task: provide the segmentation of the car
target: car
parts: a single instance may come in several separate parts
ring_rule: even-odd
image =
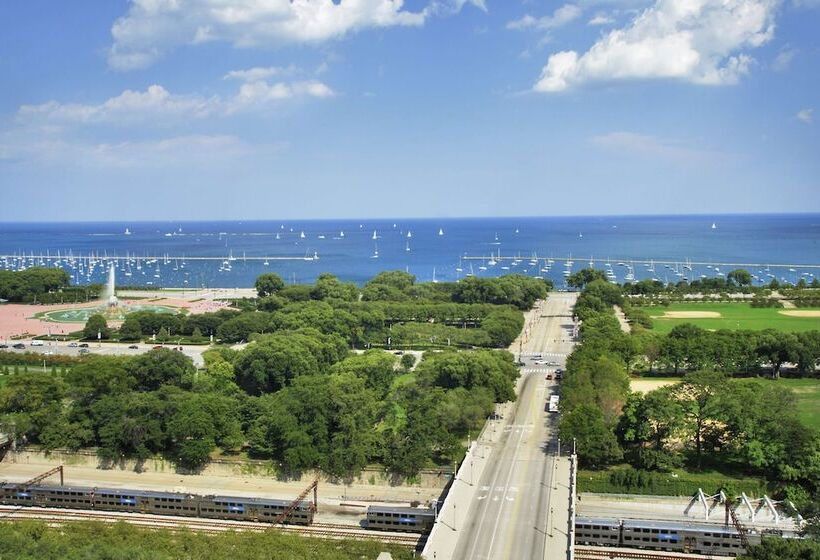
[[[535,360],[533,363],[536,365],[547,365],[547,362],[542,360]]]
[[[138,345],[131,345],[127,347],[130,349],[137,349],[139,348]]]
[[[163,348],[163,346],[161,345],[157,345],[152,348],[154,350],[158,350]]]
[[[78,343],[76,342],[70,342],[67,346],[71,348],[73,348],[78,347]]]
[[[4,349],[8,348],[8,345],[4,344],[0,344],[0,349]]]
[[[25,344],[21,343],[17,343],[12,346],[15,349],[24,349],[26,348]]]
[[[52,350],[48,350],[43,353],[45,355],[53,355],[56,353]]]
[[[403,355],[404,353],[404,351],[400,350],[393,352],[395,356],[396,355]]]
[[[80,343],[78,346],[81,348],[87,348],[89,347],[88,343]]]
[[[87,354],[91,351],[87,348],[80,348],[79,350],[79,354]]]
[[[553,378],[553,376],[552,375],[548,373],[545,378],[547,380],[552,380]]]
[[[44,342],[41,340],[33,340],[30,342],[30,346],[44,346]]]

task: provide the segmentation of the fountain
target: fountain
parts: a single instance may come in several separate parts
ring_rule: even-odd
[[[113,308],[117,308],[119,304],[118,300],[115,294],[115,268],[113,262],[109,269],[108,279],[103,292],[103,301],[105,301],[109,310]]]
[[[37,314],[37,317],[47,321],[73,323],[85,323],[91,315],[102,314],[110,321],[123,321],[126,315],[131,312],[146,311],[157,313],[174,314],[178,313],[178,309],[170,306],[146,304],[121,304],[115,293],[115,278],[116,274],[115,265],[111,264],[99,304],[94,306],[87,306],[56,310]]]

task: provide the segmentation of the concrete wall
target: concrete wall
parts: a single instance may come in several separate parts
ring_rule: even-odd
[[[10,451],[3,460],[8,463],[41,464],[46,468],[60,465],[90,468],[106,468],[129,471],[188,474],[196,474],[209,476],[267,478],[278,477],[274,462],[262,460],[231,460],[219,459],[212,461],[200,471],[193,473],[177,468],[173,462],[158,457],[139,463],[133,459],[125,459],[114,465],[106,464],[99,459],[94,448],[76,451],[56,450],[46,453],[33,445],[15,451]],[[390,476],[382,470],[374,468],[366,468],[358,477],[349,482],[353,484],[384,486],[399,486],[433,488],[443,489],[449,482],[452,476],[452,469],[422,471],[418,476],[409,481]],[[313,472],[304,472],[300,478],[288,478],[289,481],[304,481],[307,485],[317,474]],[[321,481],[339,482],[320,475]]]

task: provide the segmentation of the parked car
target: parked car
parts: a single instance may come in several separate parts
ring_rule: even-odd
[[[552,374],[547,373],[545,379],[548,380],[552,380],[553,378]]]
[[[536,360],[532,363],[534,363],[534,365],[547,365],[547,362],[542,360]]]
[[[30,342],[30,346],[34,347],[35,346],[44,346],[44,342],[41,340],[33,340]]]
[[[137,349],[139,348],[138,345],[131,345],[127,348],[132,349]]]
[[[87,348],[89,347],[88,343],[80,343],[78,346],[81,348]]]
[[[7,349],[8,347],[8,345],[4,344],[0,344],[0,349]]]
[[[79,350],[79,354],[87,354],[91,351],[87,348],[80,348]]]
[[[15,349],[24,349],[26,348],[25,344],[21,343],[17,343],[13,345],[14,350]]]
[[[78,343],[76,342],[71,342],[66,346],[73,348],[78,347]]]
[[[162,349],[164,347],[161,345],[157,345],[152,348],[154,350]]]

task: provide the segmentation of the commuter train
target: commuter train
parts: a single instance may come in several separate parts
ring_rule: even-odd
[[[575,523],[575,544],[597,546],[629,547],[653,550],[711,555],[736,556],[746,552],[738,533],[733,527],[700,523],[634,520],[628,519],[622,520],[598,518],[577,517]],[[749,532],[746,536],[750,545],[760,544],[761,534],[754,532]]]
[[[157,491],[56,486],[34,486],[23,488],[14,484],[0,483],[0,504],[26,506],[54,507],[132,512],[249,521],[272,522],[287,509],[291,502],[284,500],[223,496],[205,496]],[[308,525],[313,522],[314,505],[302,500],[283,522],[291,524]]]
[[[425,533],[431,530],[436,520],[435,510],[406,507],[379,506],[369,506],[367,510],[367,528],[379,530],[421,533]]]

